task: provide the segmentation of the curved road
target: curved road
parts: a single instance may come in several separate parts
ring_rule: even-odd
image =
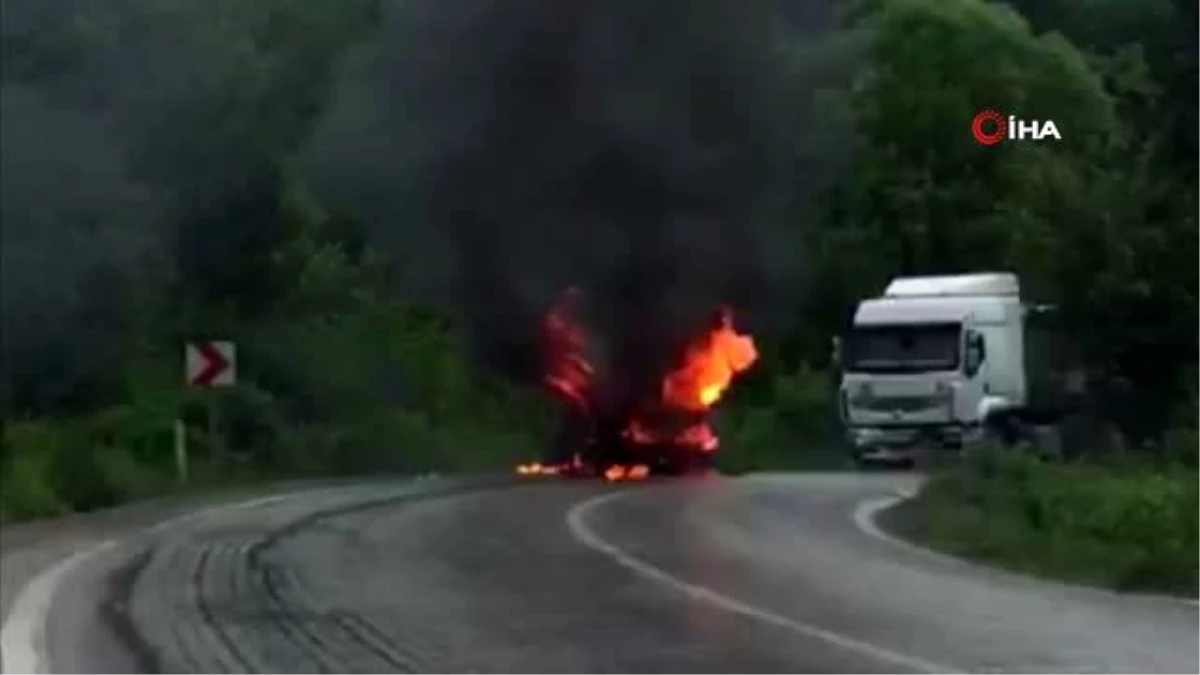
[[[615,486],[586,482],[428,481],[322,488],[210,509],[86,549],[6,593],[8,610],[1,636],[5,671],[170,672],[1059,672],[1197,672],[1197,607],[1188,601],[1115,595],[987,570],[887,540],[870,525],[870,506],[918,484],[912,476],[814,474],[702,479]]]

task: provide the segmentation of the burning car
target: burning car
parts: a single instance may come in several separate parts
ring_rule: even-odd
[[[518,473],[529,475],[598,475],[610,480],[643,478],[651,474],[680,474],[709,468],[720,441],[709,423],[709,414],[738,374],[750,367],[758,357],[752,337],[737,332],[730,307],[717,307],[708,326],[683,344],[676,359],[642,386],[620,383],[592,353],[595,346],[577,315],[582,296],[578,289],[567,290],[543,317],[542,330],[544,362],[543,381],[548,391],[562,404],[563,420],[543,462],[517,466]]]

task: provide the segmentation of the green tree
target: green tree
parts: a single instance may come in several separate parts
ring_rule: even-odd
[[[831,197],[831,217],[811,241],[824,291],[813,311],[826,325],[843,323],[854,300],[879,290],[885,278],[898,274],[950,273],[984,269],[1014,269],[1021,274],[1029,296],[1060,305],[1059,329],[1110,389],[1149,397],[1131,410],[1168,409],[1196,358],[1196,317],[1194,190],[1157,169],[1158,140],[1138,131],[1122,113],[1156,90],[1138,53],[1128,51],[1103,59],[1089,57],[1057,34],[1035,35],[1016,12],[1005,6],[973,0],[902,0],[864,5],[858,24],[870,32],[872,60],[853,92],[854,115],[861,137],[853,175]],[[1054,120],[1063,135],[1062,143],[978,145],[969,133],[971,118],[982,108],[994,108],[1027,119]],[[1139,435],[1163,430],[1165,418],[1121,419],[1126,431]]]

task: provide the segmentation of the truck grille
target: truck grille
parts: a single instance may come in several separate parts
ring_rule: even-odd
[[[910,412],[935,408],[943,405],[943,400],[939,397],[925,395],[921,396],[891,396],[863,398],[861,397],[854,401],[854,406],[867,410],[887,412],[892,411]]]

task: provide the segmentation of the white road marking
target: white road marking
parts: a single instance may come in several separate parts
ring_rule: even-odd
[[[55,591],[65,578],[86,560],[115,546],[115,540],[105,540],[99,544],[64,559],[40,574],[24,587],[12,606],[8,617],[0,631],[0,670],[4,673],[22,673],[33,674],[49,672],[44,667],[44,636],[46,620]]]
[[[916,495],[912,493],[903,493],[895,495],[871,498],[860,502],[853,511],[853,522],[859,530],[872,537],[881,540],[898,547],[924,555],[946,559],[961,563],[961,560],[908,542],[888,534],[879,527],[875,520],[877,514]]]
[[[587,525],[586,518],[588,513],[629,493],[615,492],[587,499],[575,505],[567,514],[566,521],[572,536],[582,544],[602,554],[622,566],[646,578],[679,591],[693,599],[706,602],[723,610],[785,629],[806,637],[820,640],[840,648],[907,669],[933,673],[962,672],[961,669],[935,663],[901,653],[848,636],[792,619],[763,608],[751,605],[708,588],[685,581],[656,566],[632,556],[602,538]]]
[[[46,623],[55,593],[66,578],[85,562],[115,547],[119,540],[108,538],[61,561],[41,573],[22,588],[0,630],[0,673],[25,673],[33,675],[50,672],[45,643]],[[226,512],[264,506],[304,492],[257,498],[232,504],[212,507],[172,518],[147,528],[143,532],[152,533],[175,527],[193,520]]]
[[[1176,596],[1112,591],[1104,588],[1075,584],[1030,576],[996,567],[981,564],[945,553],[893,536],[882,529],[875,520],[879,513],[916,496],[916,492],[902,492],[895,495],[865,499],[854,508],[852,519],[857,528],[865,534],[893,546],[930,559],[934,559],[963,568],[973,568],[985,574],[1010,576],[1028,582],[1059,586],[1078,592],[1117,601],[1135,600],[1166,604],[1181,603],[1200,608],[1200,600]]]

